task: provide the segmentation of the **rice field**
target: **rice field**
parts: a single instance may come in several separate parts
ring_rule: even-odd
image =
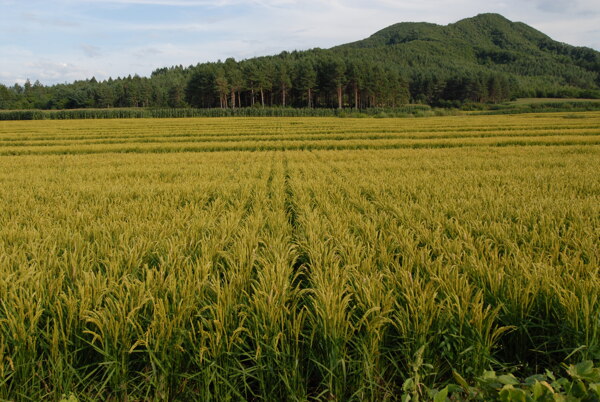
[[[447,384],[457,372],[470,383],[489,368],[527,375],[559,368],[561,363],[600,359],[600,112],[491,116],[461,116],[403,119],[241,118],[32,121],[0,122],[0,400],[59,400],[64,394],[87,400],[398,400],[409,391],[413,398],[424,397],[423,389]]]

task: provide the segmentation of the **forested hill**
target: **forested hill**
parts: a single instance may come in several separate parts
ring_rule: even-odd
[[[523,23],[512,22],[497,14],[483,14],[444,26],[427,23],[400,23],[384,29],[363,40],[327,49],[288,52],[240,61],[232,59],[186,67],[179,66],[154,70],[151,77],[130,76],[99,82],[93,78],[68,84],[48,86],[27,82],[24,86],[0,87],[0,109],[43,109],[129,107],[239,107],[256,106],[333,107],[392,107],[411,102],[445,106],[458,106],[466,102],[498,102],[514,97],[600,97],[600,52],[588,48],[571,46],[554,40]]]
[[[335,52],[350,57],[357,55],[368,58],[382,57],[389,62],[410,72],[411,81],[417,85],[420,81],[433,81],[437,78],[446,81],[453,77],[468,77],[474,74],[499,74],[510,78],[516,86],[511,90],[519,97],[542,97],[587,96],[597,92],[600,85],[600,52],[584,47],[576,47],[555,41],[546,35],[521,22],[512,22],[498,14],[482,14],[445,26],[428,23],[399,23],[386,28],[363,40],[333,48]],[[415,85],[410,92],[429,94],[426,88],[419,88]]]

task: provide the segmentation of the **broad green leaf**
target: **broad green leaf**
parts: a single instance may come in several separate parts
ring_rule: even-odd
[[[547,390],[540,382],[536,382],[532,387],[532,393],[535,400],[537,400],[543,396],[546,392]]]
[[[445,402],[447,398],[449,392],[448,387],[445,387],[445,388],[438,392],[435,396],[433,400],[435,401],[433,402]]]
[[[497,380],[504,385],[518,385],[519,383],[519,381],[511,374],[507,374],[509,375],[501,375],[497,377]]]
[[[404,382],[402,389],[406,392],[411,391],[415,388],[414,381],[411,377]]]

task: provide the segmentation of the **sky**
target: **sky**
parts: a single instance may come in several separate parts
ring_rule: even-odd
[[[233,57],[237,60],[295,50],[303,50],[316,47],[325,48],[366,38],[377,31],[398,22],[431,22],[444,25],[485,12],[500,13],[510,20],[524,22],[559,41],[600,50],[600,0],[333,0],[329,1],[307,0],[7,0],[0,0],[0,83],[6,85],[23,84],[27,79],[49,85],[94,77],[98,80],[133,75],[148,76],[157,68],[179,65],[186,66]]]

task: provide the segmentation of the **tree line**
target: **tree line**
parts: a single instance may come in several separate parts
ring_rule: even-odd
[[[284,52],[279,55],[239,61],[230,58],[222,62],[203,63],[185,68],[180,66],[155,70],[150,77],[131,76],[98,82],[95,78],[64,84],[45,86],[38,82],[8,87],[0,85],[0,109],[61,109],[137,107],[176,108],[190,107],[205,108],[271,107],[348,108],[396,107],[410,103],[436,105],[447,101],[498,102],[511,98],[516,84],[505,75],[492,73],[472,74],[442,78],[434,73],[412,75],[398,66],[372,59],[366,60],[356,57],[340,57],[316,50],[312,52]]]
[[[392,66],[381,63],[350,60],[330,56],[318,58],[297,58],[285,53],[277,57],[267,57],[237,62],[231,58],[223,62],[201,64],[193,68],[186,89],[186,100],[191,106],[203,108],[218,107],[224,108],[277,106],[338,108],[351,107],[355,108],[384,107],[393,107],[409,103],[411,99],[408,79]]]
[[[528,80],[509,72],[491,70],[483,67],[470,67],[466,64],[453,68],[439,66],[426,62],[408,67],[406,63],[392,62],[380,53],[314,50],[301,52],[284,52],[276,56],[261,57],[240,61],[230,58],[224,61],[205,63],[187,67],[179,66],[155,70],[150,77],[131,76],[100,81],[94,78],[71,83],[48,86],[27,81],[24,85],[0,86],[0,109],[39,109],[126,108],[131,107],[154,108],[229,108],[252,107],[341,108],[363,109],[376,107],[391,108],[410,103],[417,103],[435,106],[458,106],[466,102],[481,103],[498,103],[518,96],[559,97],[574,97],[590,95],[577,88],[565,86],[550,87],[542,80],[536,83],[533,77]]]

